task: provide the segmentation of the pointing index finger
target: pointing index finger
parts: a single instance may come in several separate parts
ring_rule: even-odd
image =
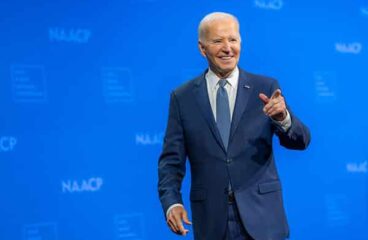
[[[263,93],[260,93],[259,96],[259,97],[265,105],[266,104],[271,100]]]

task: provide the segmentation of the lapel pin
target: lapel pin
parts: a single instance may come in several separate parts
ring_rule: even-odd
[[[250,86],[248,85],[244,85],[244,88],[250,89]]]

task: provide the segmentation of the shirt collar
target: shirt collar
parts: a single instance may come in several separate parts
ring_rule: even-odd
[[[211,90],[215,90],[218,82],[220,79],[209,67],[206,77],[208,85],[208,86]],[[239,75],[239,70],[237,66],[236,67],[233,71],[226,79],[231,87],[235,88],[236,89],[237,87]]]

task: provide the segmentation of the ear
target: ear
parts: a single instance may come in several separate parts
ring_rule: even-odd
[[[199,41],[198,42],[198,47],[200,52],[203,57],[206,57],[206,50],[204,44]]]

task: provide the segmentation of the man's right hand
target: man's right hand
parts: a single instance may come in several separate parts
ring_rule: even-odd
[[[172,208],[168,214],[167,219],[167,223],[172,231],[177,234],[179,234],[184,236],[190,231],[186,229],[185,229],[183,225],[183,222],[189,225],[193,224],[189,221],[187,214],[187,211],[185,210],[183,206],[176,206]]]

